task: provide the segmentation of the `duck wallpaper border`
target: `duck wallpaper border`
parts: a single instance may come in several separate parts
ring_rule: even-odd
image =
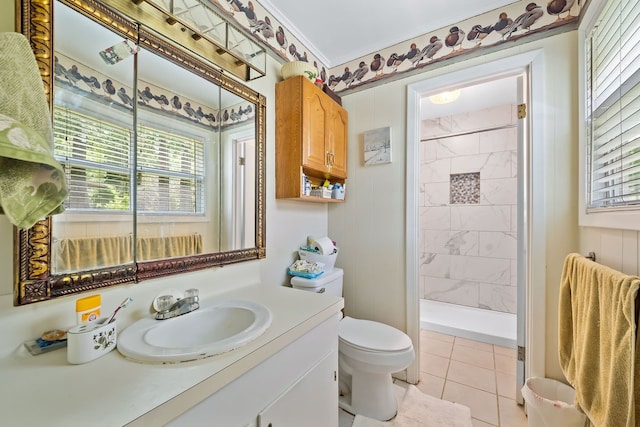
[[[171,93],[161,88],[145,82],[139,82],[143,90],[138,89],[139,100],[138,104],[144,108],[152,110],[172,118],[179,118],[187,121],[192,124],[220,130],[224,130],[230,126],[242,123],[254,118],[255,114],[253,104],[247,101],[242,102],[223,110],[215,110],[205,109],[196,102],[186,98],[180,94]],[[118,81],[114,78],[98,72],[74,59],[57,52],[54,58],[54,68],[56,85],[73,93],[78,91],[100,102],[113,106],[129,109],[133,109],[133,88]]]
[[[575,28],[578,21],[586,0],[544,0],[537,3],[529,0],[518,1],[506,6],[430,32],[327,70],[325,64],[321,63],[261,5],[256,1],[228,0],[206,0],[237,25],[251,33],[257,41],[267,46],[270,52],[279,58],[288,61],[299,60],[312,63],[318,70],[318,76],[333,90],[338,93],[371,84],[406,73],[430,67],[472,53],[480,53],[490,47],[495,47],[505,43],[522,42],[531,36],[554,30],[569,31]]]

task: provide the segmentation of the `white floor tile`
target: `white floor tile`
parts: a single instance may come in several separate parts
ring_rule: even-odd
[[[493,351],[486,351],[470,347],[460,345],[456,342],[453,349],[451,359],[488,369],[495,369]]]
[[[434,375],[428,374],[423,372],[420,376],[420,382],[416,385],[419,390],[426,394],[430,395],[441,400],[444,387],[445,379]]]
[[[447,381],[453,381],[492,393],[496,394],[496,376],[493,370],[484,368],[453,360],[451,360],[447,376]]]
[[[512,399],[515,399],[516,393],[516,376],[508,373],[496,371],[495,373],[496,377],[498,395],[501,396]]]
[[[422,391],[432,396],[466,405],[471,408],[473,427],[527,427],[527,419],[522,407],[515,402],[516,366],[516,353],[514,349],[424,330],[421,333],[421,380],[417,387]],[[451,347],[450,357],[445,356]]]
[[[515,375],[516,373],[516,367],[517,361],[515,357],[506,356],[501,354],[495,354],[495,371],[503,372]]]
[[[498,413],[497,398],[496,394],[477,389],[451,381],[446,381],[443,395],[443,399],[462,404],[470,408],[472,417],[494,425],[498,425]]]
[[[500,426],[517,427],[527,427],[528,424],[527,419],[522,406],[517,405],[515,400],[502,397],[499,397],[498,401],[500,422]]]
[[[420,356],[420,371],[426,373],[440,377],[445,378],[447,373],[449,362],[449,358],[439,356],[423,352]]]

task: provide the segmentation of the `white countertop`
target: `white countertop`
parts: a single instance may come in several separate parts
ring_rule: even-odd
[[[251,285],[232,290],[203,300],[202,307],[207,307],[207,302],[223,299],[244,299],[261,303],[270,308],[273,318],[271,326],[262,336],[243,347],[220,355],[197,361],[165,365],[143,364],[127,360],[116,350],[94,361],[81,365],[67,364],[66,348],[34,357],[21,345],[13,351],[0,357],[0,417],[3,425],[24,426],[46,425],[51,426],[119,426],[123,425],[140,426],[159,425],[167,422],[234,380],[338,312],[343,306],[343,299],[279,286]]]

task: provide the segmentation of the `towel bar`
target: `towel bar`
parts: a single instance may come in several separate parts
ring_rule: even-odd
[[[596,256],[595,252],[591,251],[584,257],[591,260],[595,262],[596,262]]]

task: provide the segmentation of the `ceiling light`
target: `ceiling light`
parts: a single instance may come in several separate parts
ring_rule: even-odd
[[[429,96],[429,100],[434,104],[446,104],[455,101],[459,97],[461,93],[460,89],[456,89],[452,91],[446,91],[439,93],[435,95]]]

